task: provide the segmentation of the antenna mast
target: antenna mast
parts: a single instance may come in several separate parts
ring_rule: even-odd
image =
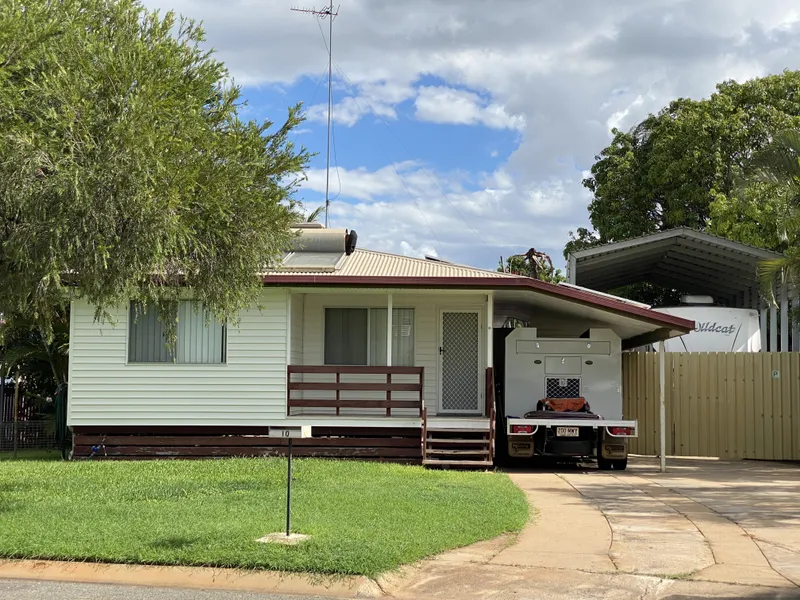
[[[325,226],[327,229],[329,222],[329,210],[330,202],[329,198],[330,176],[330,158],[331,136],[332,100],[332,43],[333,21],[338,14],[339,6],[334,13],[332,0],[331,0],[329,6],[319,10],[315,8],[292,8],[291,11],[309,14],[321,19],[328,18],[329,22],[328,55],[328,100],[327,125],[326,177],[325,196]]]

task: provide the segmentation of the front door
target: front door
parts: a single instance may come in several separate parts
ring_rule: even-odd
[[[481,354],[480,339],[480,313],[476,311],[441,311],[441,326],[440,367],[440,413],[467,414],[480,414],[480,358]]]

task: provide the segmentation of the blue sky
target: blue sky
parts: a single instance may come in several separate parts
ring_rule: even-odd
[[[358,230],[359,246],[416,256],[433,254],[462,263],[493,268],[501,257],[535,248],[549,253],[558,266],[563,266],[562,250],[570,231],[588,224],[589,192],[580,184],[596,155],[609,143],[611,127],[628,128],[678,96],[705,97],[724,79],[742,80],[800,66],[800,16],[793,0],[615,0],[603,3],[592,0],[406,0],[402,4],[375,0],[342,0],[334,28],[335,169],[331,176],[331,225]],[[290,11],[291,2],[280,0],[143,0],[150,8],[171,9],[203,21],[209,43],[243,89],[249,118],[284,119],[286,106],[303,101],[309,117],[295,138],[317,154],[299,196],[310,210],[323,203],[324,193],[327,23]]]

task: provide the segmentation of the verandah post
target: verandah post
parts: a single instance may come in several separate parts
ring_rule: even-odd
[[[665,362],[666,358],[665,351],[665,345],[662,339],[658,344],[659,366],[659,378],[660,382],[659,389],[659,425],[660,441],[659,445],[660,467],[660,472],[666,472],[666,417],[665,396],[666,392],[665,383]]]
[[[387,293],[387,323],[386,354],[386,367],[392,367],[393,327],[393,293]],[[387,402],[386,413],[387,418],[391,416],[391,391],[387,389],[385,398]],[[391,374],[387,372],[386,380],[387,386],[391,384]]]

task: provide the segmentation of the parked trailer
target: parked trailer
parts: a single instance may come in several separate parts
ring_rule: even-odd
[[[608,329],[590,329],[587,338],[538,338],[537,328],[516,328],[505,337],[504,412],[509,457],[519,459],[542,456],[596,459],[600,469],[626,469],[629,438],[638,436],[638,421],[622,419],[622,393],[621,340],[613,331]]]

